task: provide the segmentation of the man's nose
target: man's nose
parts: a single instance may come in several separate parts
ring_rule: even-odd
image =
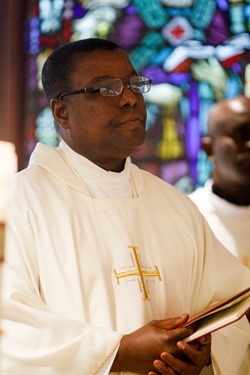
[[[131,86],[125,85],[124,86],[122,90],[122,92],[120,95],[120,100],[121,106],[130,105],[131,107],[135,106],[138,100],[138,95],[142,95],[141,94],[137,94],[132,91],[130,87]]]

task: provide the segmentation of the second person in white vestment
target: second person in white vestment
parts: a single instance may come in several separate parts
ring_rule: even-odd
[[[213,164],[212,174],[209,180],[206,182],[204,187],[199,188],[189,195],[189,196],[197,205],[218,238],[230,252],[238,258],[245,265],[250,268],[250,154],[250,99],[243,95],[241,95],[218,102],[211,108],[208,118],[208,132],[202,139],[201,147],[205,150],[209,159]]]
[[[250,99],[243,95],[239,95],[232,98],[223,100],[215,104],[211,109],[208,116],[207,133],[201,140],[201,147],[206,152],[209,159],[213,164],[212,174],[203,187],[200,187],[192,193],[189,196],[205,217],[216,236],[232,254],[238,258],[244,265],[250,268],[250,158]],[[245,360],[250,375],[250,345]],[[228,352],[228,356],[234,356],[234,352]],[[247,318],[250,322],[250,311]],[[239,375],[242,370],[238,370]]]

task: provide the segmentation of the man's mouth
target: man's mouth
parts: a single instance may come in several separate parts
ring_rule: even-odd
[[[132,118],[133,117],[125,119],[118,123],[120,124],[124,124],[131,123],[135,124],[137,123],[141,125],[143,124],[143,121],[139,118],[134,117]]]

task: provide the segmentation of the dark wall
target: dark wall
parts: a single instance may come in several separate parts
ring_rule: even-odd
[[[25,57],[23,38],[24,23],[27,7],[27,1],[23,0],[19,1],[13,0],[0,0],[0,15],[1,19],[0,26],[0,140],[13,142],[16,146],[16,150],[18,155],[19,170],[23,163],[23,158],[24,126],[23,122],[24,116],[24,102],[25,74],[24,69],[25,65],[24,61]]]

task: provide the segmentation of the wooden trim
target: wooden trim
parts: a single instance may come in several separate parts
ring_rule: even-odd
[[[12,0],[0,1],[0,12],[1,16],[0,29],[1,40],[0,47],[0,140],[9,141],[15,144],[19,163],[19,169],[22,167],[24,158],[25,126],[24,121],[25,87],[25,55],[23,39],[24,33],[23,29],[24,21],[27,13],[27,5],[28,1],[24,0],[20,1]]]
[[[5,223],[1,222],[0,223],[0,263],[2,263],[4,259],[4,253],[5,237]]]

